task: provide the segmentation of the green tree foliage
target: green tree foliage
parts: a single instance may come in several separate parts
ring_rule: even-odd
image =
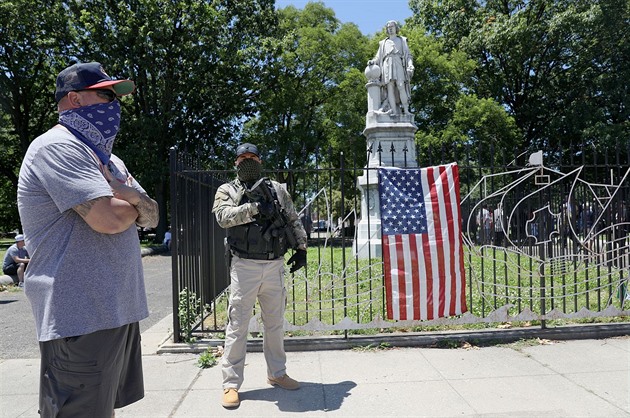
[[[365,137],[361,134],[365,127],[366,95],[364,69],[371,53],[368,40],[354,24],[340,24],[333,11],[318,1],[305,4],[303,11],[290,6],[278,11],[277,45],[275,57],[267,66],[269,81],[259,99],[260,112],[245,124],[245,136],[252,142],[260,144],[266,153],[265,167],[281,170],[275,174],[278,180],[286,183],[299,208],[323,187],[327,187],[331,210],[336,216],[348,208],[358,192],[355,186],[356,173],[348,169],[341,179],[338,172],[320,172],[318,178],[309,177],[300,169],[317,167],[321,168],[359,165],[365,165]],[[333,194],[330,186],[339,191],[342,183],[346,188],[346,204],[342,206],[339,194]],[[314,213],[327,214],[321,198],[310,208]]]
[[[597,1],[597,5],[591,12],[590,21],[592,21],[590,36],[588,40],[586,56],[591,58],[591,63],[584,62],[584,72],[586,76],[584,82],[585,92],[571,107],[568,112],[571,116],[572,122],[581,122],[578,139],[598,150],[616,149],[630,156],[630,90],[627,85],[630,78],[630,3],[626,0]],[[584,124],[584,114],[592,117],[585,119],[590,123]]]
[[[457,148],[456,152],[463,156],[467,147],[474,149],[485,147],[489,150],[492,146],[496,152],[488,152],[480,155],[478,163],[482,166],[504,165],[500,158],[504,155],[503,151],[511,149],[518,141],[515,122],[498,103],[491,99],[480,99],[473,95],[462,95],[456,104],[453,116],[442,133],[442,144],[452,144]]]
[[[415,72],[412,81],[412,110],[416,115],[415,122],[418,127],[416,138],[421,165],[434,164],[464,158],[471,149],[483,146],[498,149],[512,149],[519,144],[520,138],[517,126],[502,106],[492,99],[484,98],[480,99],[470,91],[474,83],[475,62],[456,48],[448,50],[443,40],[427,34],[424,28],[411,22],[401,30],[403,36],[407,36],[414,61]],[[501,155],[493,155],[487,152],[481,155],[480,165],[489,166],[503,159]]]
[[[260,145],[266,157],[265,168],[279,171],[277,179],[287,183],[291,194],[304,204],[323,185],[344,185],[344,206],[340,194],[328,191],[336,217],[357,197],[353,167],[362,167],[367,159],[363,132],[367,108],[364,69],[386,32],[367,39],[354,24],[340,24],[333,11],[320,2],[308,3],[302,11],[290,6],[276,12],[273,0],[88,0],[7,0],[0,3],[0,221],[4,229],[19,228],[14,198],[19,165],[28,143],[55,123],[56,111],[53,95],[56,73],[74,61],[100,61],[113,77],[128,77],[137,82],[136,94],[123,99],[123,126],[114,151],[125,159],[134,175],[160,203],[162,232],[166,227],[169,151],[173,145],[216,167],[231,166],[237,142],[245,139]],[[491,152],[478,153],[481,165],[498,165],[514,158],[510,153],[541,149],[559,158],[568,154],[586,161],[593,158],[579,147],[583,144],[596,151],[616,148],[630,153],[630,111],[627,81],[630,77],[630,3],[626,0],[489,0],[409,0],[414,15],[402,28],[402,35],[408,37],[416,68],[412,83],[412,109],[419,129],[415,136],[423,165],[429,162],[429,147],[443,149],[460,156],[479,146],[505,151],[491,159]],[[343,164],[347,169],[344,178],[307,178],[304,167],[336,168]]]
[[[233,154],[234,143],[238,142],[243,118],[255,113],[269,52],[274,43],[270,38],[277,24],[273,0],[235,2],[230,0],[163,1],[151,0],[125,0],[118,2],[103,0],[71,0],[62,2],[23,0],[0,3],[0,67],[1,98],[0,119],[0,171],[14,190],[2,196],[15,196],[18,166],[30,141],[54,124],[56,112],[53,96],[56,73],[74,62],[100,61],[113,77],[127,77],[136,81],[137,89],[133,97],[123,99],[123,128],[115,145],[115,152],[124,158],[133,173],[160,205],[162,232],[166,225],[168,190],[168,152],[173,146],[196,155],[203,161],[225,163]],[[15,198],[3,202],[14,215],[13,222],[3,223],[4,228],[16,226]]]
[[[457,101],[470,85],[475,67],[475,62],[467,58],[465,54],[455,49],[447,51],[442,41],[426,34],[424,27],[409,25],[403,28],[403,35],[408,37],[409,45],[413,56],[415,70],[412,82],[412,108],[416,116],[415,122],[419,129],[420,134],[435,135],[445,128],[451,118]]]
[[[18,172],[23,156],[31,141],[55,122],[54,107],[54,97],[55,75],[63,66],[59,57],[73,54],[74,32],[69,22],[67,12],[62,3],[55,1],[12,0],[0,2],[0,174],[3,180],[0,186],[0,224],[5,231],[20,228],[16,202]]]
[[[315,165],[315,154],[324,159],[328,158],[327,148],[332,145],[335,156],[345,149],[354,147],[365,148],[365,143],[361,135],[364,124],[362,116],[365,103],[364,78],[357,68],[363,69],[369,55],[366,48],[366,39],[354,24],[340,25],[331,9],[324,7],[322,3],[308,3],[302,11],[290,6],[279,11],[279,24],[277,30],[277,54],[267,67],[269,82],[259,98],[260,110],[256,117],[247,122],[245,133],[248,140],[260,144],[267,153],[266,165],[270,167],[292,170]],[[279,178],[287,182],[291,190],[298,179]],[[330,164],[338,165],[338,159],[334,157]]]
[[[124,100],[124,125],[115,146],[116,152],[121,154],[141,183],[160,204],[161,220],[158,239],[166,227],[168,187],[168,158],[170,147],[177,146],[180,151],[192,153],[202,160],[224,163],[238,139],[242,117],[255,112],[267,51],[268,38],[275,23],[274,1],[266,0],[241,2],[190,0],[164,2],[152,0],[113,2],[105,0],[75,1],[70,4],[75,16],[81,40],[82,60],[100,60],[112,74],[132,78],[138,87],[132,100]]]
[[[544,149],[550,155],[557,155],[575,144],[587,143],[595,147],[607,148],[616,142],[628,143],[628,91],[625,87],[628,74],[630,6],[626,0],[599,1],[585,0],[488,1],[460,0],[437,1],[427,0],[411,0],[410,5],[414,13],[414,23],[422,26],[443,43],[447,51],[461,50],[477,63],[470,89],[481,98],[493,98],[510,112],[531,150]]]

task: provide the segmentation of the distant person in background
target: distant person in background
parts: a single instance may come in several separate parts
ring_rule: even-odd
[[[492,224],[494,228],[494,244],[498,246],[502,246],[504,241],[504,237],[505,237],[503,225],[504,220],[503,217],[502,205],[503,204],[499,203],[493,214],[493,220]]]
[[[310,240],[311,238],[312,225],[313,223],[312,219],[309,213],[304,213],[306,214],[301,215],[300,219],[303,225],[305,231],[307,235],[307,239]]]
[[[337,221],[337,225],[334,234],[335,237],[341,237],[343,232],[343,219],[342,217],[338,217]]]
[[[169,228],[165,233],[163,243],[164,247],[165,245],[170,251],[171,245],[171,240],[172,234],[171,236],[170,226]]]
[[[117,97],[133,93],[134,81],[112,79],[97,62],[71,65],[58,75],[55,96],[58,105],[59,123],[32,141],[22,162],[18,182],[18,208],[31,258],[26,274],[25,291],[33,310],[41,357],[40,368],[39,412],[42,417],[74,417],[111,418],[115,410],[144,398],[144,392],[139,321],[149,316],[137,227],[156,227],[158,220],[158,205],[129,173],[123,161],[111,152],[121,121],[121,106]]]
[[[5,254],[3,265],[3,273],[7,275],[13,276],[17,275],[18,279],[18,285],[21,289],[24,285],[25,270],[29,262],[29,255],[25,247],[24,234],[19,234],[15,236],[15,243],[8,248]]]

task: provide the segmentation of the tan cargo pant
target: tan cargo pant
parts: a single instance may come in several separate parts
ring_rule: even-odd
[[[284,348],[284,315],[286,303],[286,293],[284,283],[284,257],[273,260],[261,260],[245,259],[233,255],[230,270],[231,283],[230,292],[230,301],[228,310],[229,322],[226,329],[224,353],[222,359],[223,388],[240,388],[243,382],[248,328],[257,297],[260,305],[264,331],[263,336],[263,349],[267,367],[267,374],[271,377],[280,377],[286,373],[286,356]]]

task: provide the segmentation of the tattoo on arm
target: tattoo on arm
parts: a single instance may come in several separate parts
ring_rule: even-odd
[[[110,199],[110,197],[105,196],[87,201],[72,208],[82,217],[85,218],[91,209],[99,200]]]
[[[158,204],[152,199],[146,195],[141,194],[140,201],[135,207],[139,215],[136,221],[136,224],[141,227],[156,227],[158,223],[159,219],[159,211]]]
[[[159,211],[157,203],[146,195],[140,194],[140,200],[138,204],[134,206],[138,213],[138,217],[136,220],[136,225],[143,227],[156,227],[159,220]],[[98,201],[107,199],[108,201],[112,197],[104,196],[82,203],[72,208],[80,215],[85,218],[92,208]]]

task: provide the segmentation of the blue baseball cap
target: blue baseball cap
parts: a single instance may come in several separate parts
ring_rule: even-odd
[[[58,102],[71,91],[75,91],[89,89],[101,89],[107,87],[112,87],[116,94],[120,96],[131,94],[135,88],[135,83],[130,80],[116,80],[111,78],[103,69],[102,65],[97,62],[92,62],[88,63],[77,63],[65,69],[59,73],[56,82],[55,100]]]

